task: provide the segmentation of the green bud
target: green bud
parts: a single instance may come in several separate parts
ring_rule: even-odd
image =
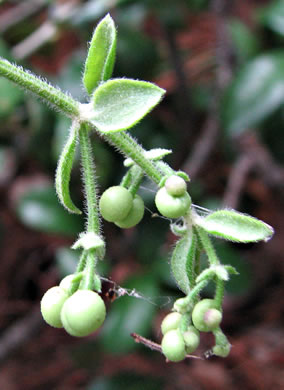
[[[161,346],[162,348],[162,352],[168,360],[174,362],[178,362],[184,360],[185,356],[186,356],[185,345],[182,334],[179,330],[173,330],[175,329],[168,331],[164,336],[162,340]]]
[[[182,316],[181,314],[176,312],[172,312],[166,316],[162,322],[161,327],[162,334],[164,335],[169,331],[173,329],[178,329]]]
[[[61,311],[64,304],[68,298],[68,293],[61,287],[57,286],[53,287],[46,291],[41,301],[41,312],[44,319],[50,326],[57,328],[62,328],[61,315]]]

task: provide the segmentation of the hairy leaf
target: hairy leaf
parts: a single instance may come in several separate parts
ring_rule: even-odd
[[[274,233],[273,228],[267,224],[253,217],[231,210],[219,210],[211,214],[204,218],[198,218],[196,223],[204,229],[208,233],[220,238],[226,239],[235,242],[242,242],[244,243],[262,241],[260,240],[268,241]]]
[[[97,88],[93,95],[93,106],[94,110],[91,120],[98,130],[105,133],[125,130],[135,125],[140,120],[153,108],[159,103],[165,91],[157,86],[148,82],[129,79],[114,79],[106,82]]]
[[[115,59],[116,47],[116,29],[112,18],[108,14],[97,26],[93,34],[85,65],[85,69],[83,77],[83,82],[88,93],[91,94],[96,89],[100,82],[108,80],[111,76],[113,69]]]
[[[59,160],[56,173],[55,185],[57,194],[61,203],[70,213],[81,214],[81,212],[73,203],[71,199],[69,189],[69,185],[72,167],[76,149],[76,145],[78,133],[78,123],[73,123],[70,130],[69,136],[67,142],[64,147]]]
[[[171,267],[173,275],[180,289],[187,295],[190,291],[190,281],[194,279],[193,271],[193,267],[196,253],[196,238],[192,231],[190,231],[182,238],[178,241],[172,255],[171,262]]]

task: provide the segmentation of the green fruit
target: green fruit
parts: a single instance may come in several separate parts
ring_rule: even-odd
[[[222,346],[220,345],[215,345],[212,350],[214,355],[221,357],[227,357],[229,354],[231,349],[231,345],[229,343],[227,344]]]
[[[173,329],[173,330],[168,331],[164,336],[161,344],[162,352],[168,360],[174,362],[178,362],[184,360],[185,356],[186,356],[185,345],[181,332],[178,330]]]
[[[75,275],[73,274],[69,274],[71,275],[67,275],[65,278],[64,277],[61,281],[59,285],[62,288],[68,293],[71,288],[72,284],[72,282],[74,278]]]
[[[81,337],[87,336],[97,330],[103,323],[105,319],[106,311],[105,305],[103,300],[96,292],[89,290],[78,290],[70,297],[66,301],[62,308],[61,317],[62,323],[66,331],[72,336]]]
[[[168,193],[169,194],[175,197],[184,195],[186,191],[187,186],[185,180],[182,178],[176,175],[172,175],[167,179],[165,183],[165,187]]]
[[[102,217],[106,220],[110,222],[115,222],[120,221],[126,218],[132,207],[133,203],[133,198],[129,191],[125,188],[121,186],[114,186],[107,189],[102,195],[100,199],[99,206]]]
[[[186,352],[189,353],[190,353],[194,352],[199,345],[200,341],[200,335],[198,330],[192,326],[189,326],[187,330],[183,335],[184,340],[186,348]]]
[[[139,195],[135,195],[134,199],[133,200],[133,204],[131,209],[125,219],[118,221],[114,223],[121,228],[129,228],[133,227],[139,223],[142,219],[144,215],[144,204],[143,200]]]
[[[186,214],[191,204],[191,199],[188,193],[186,192],[181,196],[173,196],[168,193],[166,188],[162,187],[157,193],[155,199],[156,206],[160,213],[164,216],[170,218],[178,218]]]
[[[164,335],[169,331],[175,329],[177,329],[179,326],[182,316],[181,314],[176,312],[172,312],[165,317],[162,322],[161,327],[162,334]]]
[[[217,328],[221,322],[222,316],[221,312],[219,311],[216,302],[212,299],[203,299],[195,305],[192,314],[192,320],[193,324],[199,331],[208,332],[213,330]]]
[[[62,328],[63,326],[61,320],[61,311],[64,304],[68,298],[68,293],[61,287],[57,286],[49,289],[44,295],[41,301],[41,312],[44,319],[50,326],[58,328]]]

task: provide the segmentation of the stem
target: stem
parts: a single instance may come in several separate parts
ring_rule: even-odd
[[[97,196],[96,182],[94,161],[92,155],[92,149],[88,130],[86,125],[82,125],[79,131],[79,135],[80,143],[81,154],[82,172],[85,190],[85,194],[87,206],[87,232],[93,232],[99,235],[100,229],[100,223],[98,207]]]
[[[95,273],[95,267],[97,262],[97,258],[95,254],[95,250],[90,250],[89,252],[88,250],[87,261],[85,271],[85,277],[83,282],[82,289],[93,290],[94,279]]]
[[[188,304],[194,303],[194,302],[196,299],[201,290],[208,284],[209,280],[203,280],[195,286],[187,296],[185,299],[187,304],[190,305]]]
[[[87,251],[84,250],[81,255],[79,261],[79,262],[77,266],[76,273],[79,273],[83,271],[85,267],[86,263],[87,255]]]
[[[157,169],[153,163],[144,156],[144,149],[126,132],[117,132],[115,133],[104,134],[105,139],[110,143],[115,146],[126,156],[131,158],[146,174],[150,178],[158,185],[164,175]]]
[[[208,235],[205,231],[205,230],[200,227],[196,227],[196,229],[202,245],[208,257],[209,263],[212,265],[217,265],[219,264],[219,260],[218,258],[214,247],[209,236]]]
[[[131,179],[131,169],[129,169],[125,175],[123,177],[120,183],[120,185],[126,188],[130,185]]]
[[[134,197],[137,192],[142,181],[144,176],[144,173],[142,169],[136,165],[137,166],[132,167],[131,170],[131,179],[132,177],[131,183],[128,189],[132,196]]]
[[[216,288],[215,295],[214,299],[217,305],[220,310],[222,308],[222,304],[224,296],[224,282],[223,280],[218,278],[216,282]]]
[[[29,72],[22,69],[22,67],[11,64],[10,62],[0,57],[0,74],[21,87],[33,93],[45,101],[53,106],[58,110],[64,112],[68,116],[72,118],[79,118],[79,104],[70,96],[64,93],[58,88],[53,87],[45,81]]]

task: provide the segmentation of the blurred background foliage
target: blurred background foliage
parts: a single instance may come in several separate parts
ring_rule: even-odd
[[[107,244],[107,260],[99,265],[101,274],[105,279],[103,293],[108,304],[107,320],[101,331],[85,340],[75,340],[61,331],[48,328],[39,317],[39,302],[43,293],[76,267],[78,254],[68,249],[83,227],[83,220],[67,213],[59,204],[54,191],[53,182],[58,156],[65,141],[70,121],[0,77],[0,240],[2,253],[0,266],[1,284],[0,338],[1,388],[6,390],[31,389],[86,389],[91,390],[150,389],[238,389],[263,389],[284,387],[283,372],[283,281],[283,244],[284,118],[284,0],[249,0],[245,2],[218,0],[81,0],[59,1],[48,0],[4,1],[0,3],[0,55],[44,77],[85,103],[88,98],[83,89],[81,79],[88,41],[97,22],[108,12],[113,17],[118,29],[117,58],[113,76],[137,78],[151,81],[166,89],[167,94],[161,105],[131,131],[146,149],[157,147],[171,148],[174,152],[166,159],[174,168],[186,171],[192,179],[189,188],[194,203],[206,208],[231,207],[262,219],[276,228],[275,238],[269,244],[237,245],[221,242],[216,243],[221,258],[225,263],[234,265],[241,274],[228,283],[224,309],[223,327],[234,347],[229,359],[191,360],[178,364],[166,364],[161,355],[135,343],[129,334],[134,332],[158,342],[161,337],[159,329],[161,320],[180,293],[175,286],[169,270],[169,255],[175,239],[168,229],[168,221],[157,216],[153,200],[155,187],[146,180],[141,191],[147,207],[147,212],[141,224],[134,229],[122,231],[108,223],[103,223]],[[101,192],[109,186],[118,184],[124,172],[122,158],[95,135],[92,139]],[[72,193],[76,204],[83,203],[78,157],[72,178]],[[204,337],[198,356],[210,347],[213,340]],[[114,290],[118,299],[109,299]],[[209,286],[206,295],[212,294]]]

